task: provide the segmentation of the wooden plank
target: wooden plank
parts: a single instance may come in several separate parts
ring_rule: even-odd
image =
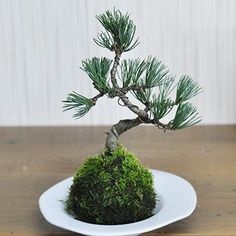
[[[171,172],[184,177],[195,186],[198,197],[198,205],[194,213],[188,218],[144,235],[150,236],[159,235],[236,235],[236,126],[200,126],[176,132],[168,132],[164,134],[155,128],[148,127],[139,127],[128,132],[121,137],[121,141],[128,149],[136,154],[145,166]],[[0,128],[0,235],[26,235],[30,236],[45,235],[73,235],[69,232],[53,226],[46,222],[39,212],[38,201],[40,194],[53,184],[73,174],[76,168],[83,163],[87,156],[97,153],[103,149],[106,127],[50,127],[31,128]]]

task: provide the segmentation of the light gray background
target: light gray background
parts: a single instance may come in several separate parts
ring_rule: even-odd
[[[236,94],[236,1],[232,0],[132,0],[122,0],[118,1],[104,0],[0,0],[0,125],[97,125],[112,124],[122,118],[134,117],[126,108],[120,107],[113,101],[104,98],[83,118],[77,121],[73,120],[70,112],[62,113],[62,101],[70,91],[75,90],[89,97],[96,93],[87,77],[79,68],[82,59],[98,56],[107,56],[112,57],[111,53],[95,45],[92,39],[102,29],[94,16],[115,6],[124,12],[129,11],[137,26],[137,34],[141,43],[134,51],[127,53],[124,57],[146,57],[150,55],[154,55],[167,64],[173,74],[177,75],[188,74],[198,81],[205,91],[193,101],[202,115],[204,124],[223,124],[236,123],[236,108],[235,104]]]

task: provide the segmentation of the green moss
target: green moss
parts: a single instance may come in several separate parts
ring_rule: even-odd
[[[156,203],[156,195],[154,191],[152,174],[145,168],[141,164],[135,156],[120,146],[116,150],[109,154],[105,152],[101,154],[89,157],[82,167],[77,172],[75,175],[66,204],[66,209],[78,219],[82,221],[99,224],[120,224],[129,223],[145,219],[151,216]]]

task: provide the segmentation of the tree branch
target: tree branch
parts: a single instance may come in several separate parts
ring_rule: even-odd
[[[138,106],[133,104],[125,94],[120,91],[116,93],[118,93],[118,95],[123,102],[125,106],[126,106],[133,112],[137,115],[143,120],[146,120],[148,117],[148,113],[144,110],[140,109]]]
[[[140,91],[141,89],[145,89],[145,85],[130,85],[132,86],[128,86],[121,88],[121,89],[123,93],[126,93],[130,91]]]
[[[116,149],[118,145],[118,140],[119,136],[130,129],[139,125],[143,123],[148,124],[153,124],[157,126],[157,127],[165,132],[168,129],[172,129],[169,124],[164,124],[158,121],[153,120],[155,119],[150,119],[142,120],[138,117],[134,119],[129,119],[121,120],[116,124],[111,127],[110,131],[105,134],[107,134],[106,143],[106,148],[110,151],[112,151]]]
[[[100,97],[104,96],[105,93],[102,93],[102,92],[98,94],[92,98],[90,100],[95,104]]]
[[[117,148],[118,142],[118,137],[123,133],[130,129],[139,125],[143,123],[148,124],[153,124],[165,132],[165,131],[169,129],[169,130],[173,129],[170,123],[166,124],[161,123],[159,120],[154,119],[150,119],[148,113],[150,109],[149,105],[147,102],[145,109],[143,110],[138,107],[138,106],[133,104],[126,95],[127,92],[131,90],[136,90],[143,88],[143,86],[141,85],[136,85],[120,88],[117,82],[116,77],[117,69],[119,65],[120,58],[122,53],[119,49],[114,46],[114,50],[116,54],[114,60],[114,62],[112,68],[110,72],[111,77],[111,81],[114,88],[117,96],[121,99],[125,106],[127,107],[139,117],[132,119],[120,120],[119,122],[111,127],[110,131],[105,134],[107,134],[106,145],[106,146],[110,152]]]
[[[121,56],[121,52],[117,49],[115,49],[116,54],[114,60],[114,62],[112,68],[110,72],[111,77],[111,81],[113,86],[116,90],[120,90],[120,89],[117,82],[116,78],[117,68],[119,65],[120,58]]]
[[[144,110],[140,109],[138,106],[133,104],[125,94],[127,93],[121,90],[123,89],[119,87],[116,78],[117,68],[119,65],[120,58],[121,56],[121,51],[119,50],[120,49],[115,47],[115,51],[116,55],[114,61],[110,74],[111,74],[111,81],[118,97],[122,100],[125,106],[127,106],[130,110],[143,119],[147,119],[148,117],[148,113]]]

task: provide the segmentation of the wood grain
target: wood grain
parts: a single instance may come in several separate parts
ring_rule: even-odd
[[[145,166],[174,173],[184,177],[194,185],[198,196],[198,202],[196,210],[190,217],[155,231],[144,234],[148,236],[163,235],[181,236],[194,235],[208,236],[221,235],[236,235],[236,126],[205,126],[195,127],[177,132],[168,132],[164,134],[153,128],[140,126],[121,136],[121,141],[128,149],[136,154]],[[41,193],[57,182],[73,174],[76,168],[83,163],[87,156],[99,152],[103,148],[105,136],[104,132],[109,128],[105,127],[42,127],[40,128],[0,128],[0,235],[24,235],[28,236],[57,235],[72,235],[72,233],[53,226],[46,222],[40,213],[38,205],[38,199]]]

